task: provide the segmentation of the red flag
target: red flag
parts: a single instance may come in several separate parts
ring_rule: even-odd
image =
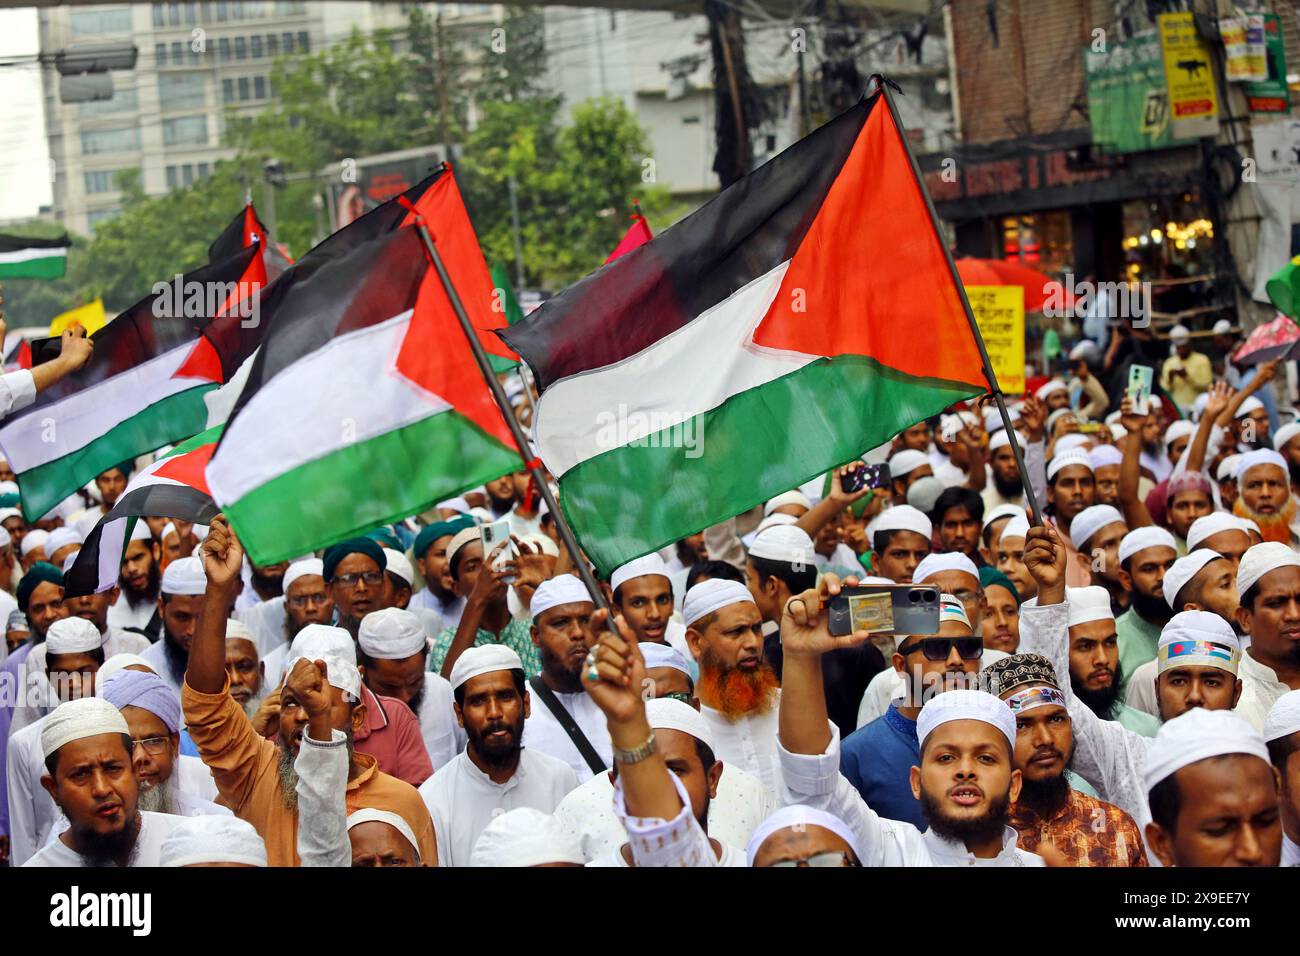
[[[653,237],[649,226],[637,205],[636,210],[630,217],[634,222],[625,235],[604,262],[608,263],[650,241]]]

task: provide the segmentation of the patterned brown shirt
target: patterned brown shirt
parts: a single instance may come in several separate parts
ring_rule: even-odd
[[[1074,866],[1087,867],[1148,866],[1140,831],[1131,816],[1119,808],[1096,798],[1071,789],[1065,805],[1049,818],[1043,818],[1027,806],[1018,803],[1011,806],[1008,822],[1019,834],[1018,846],[1024,850],[1037,853],[1042,842],[1050,842],[1068,858]]]

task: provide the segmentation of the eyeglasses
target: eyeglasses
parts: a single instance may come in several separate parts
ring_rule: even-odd
[[[166,749],[170,741],[169,737],[161,736],[142,739],[132,739],[133,751],[135,747],[142,747],[147,754],[156,756],[162,754]]]
[[[290,596],[286,597],[286,602],[291,606],[298,608],[302,608],[311,605],[322,605],[328,602],[328,595],[324,594],[311,593],[306,595]],[[342,575],[338,580],[343,580]]]
[[[676,692],[678,693],[670,693],[662,695],[661,699],[669,699],[676,700],[694,707],[694,697],[689,693]]]
[[[847,851],[829,851],[811,855],[801,859],[785,859],[769,864],[773,867],[784,868],[806,867],[827,868],[857,867],[861,865],[854,861]]]
[[[907,655],[917,650],[923,651],[925,659],[936,662],[946,660],[955,646],[960,657],[965,660],[979,659],[983,653],[982,637],[926,637],[906,647],[898,647],[898,653]]]
[[[369,586],[378,586],[383,580],[383,572],[377,571],[372,572],[359,573],[348,573],[337,575],[333,578],[333,581],[350,587],[356,585],[358,581],[362,581]]]

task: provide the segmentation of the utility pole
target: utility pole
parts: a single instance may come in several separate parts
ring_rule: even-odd
[[[439,137],[443,149],[450,153],[448,126],[447,75],[445,62],[442,29],[442,16],[441,5],[439,3],[434,22],[436,63],[437,62],[439,109]]]
[[[517,183],[512,173],[507,180],[511,217],[513,246],[514,246],[516,279],[515,285],[517,290],[522,290],[524,286],[524,277],[522,260],[521,233],[517,197]]]

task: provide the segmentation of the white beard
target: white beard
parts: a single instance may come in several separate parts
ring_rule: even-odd
[[[149,789],[140,789],[138,799],[138,810],[174,814],[178,812],[177,801],[177,786],[174,775]]]

